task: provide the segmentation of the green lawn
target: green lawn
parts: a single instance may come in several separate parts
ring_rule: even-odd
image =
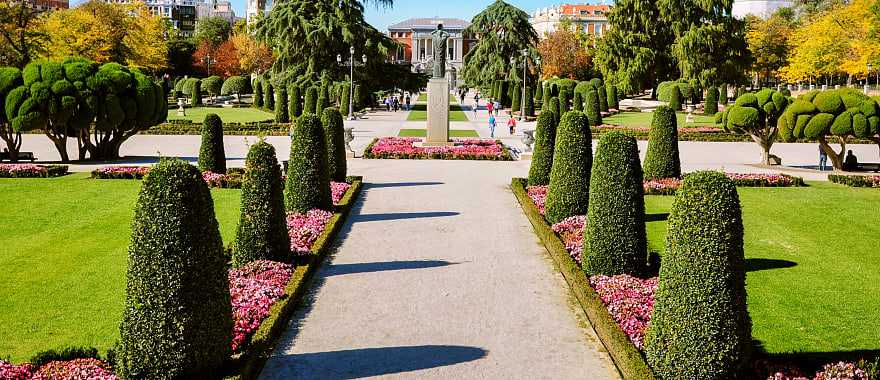
[[[412,108],[408,116],[407,121],[427,121],[427,112],[425,104],[415,104]],[[469,120],[459,104],[450,104],[449,121],[454,122],[464,122]]]
[[[876,207],[880,202],[880,192],[876,189],[860,189],[822,182],[803,188],[739,188],[745,229],[745,253],[750,270],[747,276],[749,310],[753,321],[753,336],[772,354],[799,352],[798,357],[809,356],[802,353],[840,353],[858,350],[880,350],[880,244],[880,217]],[[659,221],[648,222],[649,245],[653,251],[662,251],[666,232],[665,216],[670,210],[673,197],[647,196],[646,211]],[[831,354],[826,354],[820,360],[830,362]]]
[[[124,301],[125,272],[131,220],[141,181],[131,180],[93,180],[83,173],[52,179],[0,179],[0,271],[0,358],[7,358],[15,362],[27,361],[36,352],[70,346],[97,347],[103,354],[118,339],[118,326]],[[216,190],[212,192],[224,242],[228,243],[234,236],[238,219],[240,190]]]
[[[449,133],[449,137],[456,138],[478,138],[479,134],[474,130],[460,130],[450,129]],[[427,133],[425,129],[401,129],[398,135],[400,137],[426,137],[426,133]]]
[[[649,112],[623,112],[615,115],[603,118],[603,123],[626,127],[640,127],[649,128],[651,125],[653,113]],[[694,123],[685,124],[686,113],[678,112],[677,119],[679,127],[714,126],[714,116],[709,116],[694,114]]]
[[[218,115],[225,122],[243,123],[248,122],[254,122],[270,120],[274,120],[274,114],[250,107],[242,108],[203,107],[187,108],[185,117],[177,116],[177,106],[169,107],[168,116],[168,120],[180,120],[185,119],[201,123],[207,114],[214,113]]]

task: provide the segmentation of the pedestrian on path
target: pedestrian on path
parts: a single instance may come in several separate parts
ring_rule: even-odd
[[[487,107],[486,105],[489,115],[490,113],[490,117],[493,113],[494,106],[494,102],[490,100],[490,101],[487,102]]]
[[[496,121],[495,116],[490,113],[489,119],[490,137],[493,138],[494,138],[494,134],[496,125]]]
[[[515,118],[511,116],[508,120],[507,125],[509,129],[509,133],[512,135],[514,135],[517,123],[516,122]]]
[[[825,167],[827,166],[827,160],[828,158],[826,153],[822,148],[820,145],[819,150],[819,170],[821,171],[825,171]]]
[[[493,106],[496,116],[498,116],[500,112],[501,108],[501,106],[500,102],[496,99]]]
[[[406,111],[410,111],[411,98],[409,94],[407,94],[405,98],[405,107]]]

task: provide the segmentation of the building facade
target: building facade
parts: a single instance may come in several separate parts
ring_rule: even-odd
[[[733,16],[741,19],[750,14],[762,18],[767,18],[780,8],[785,7],[794,7],[794,2],[790,0],[737,0],[733,2],[732,11]]]
[[[69,0],[26,0],[22,2],[27,8],[37,10],[35,11],[41,12],[48,11],[48,12],[60,10],[69,9]],[[13,1],[10,3],[17,3],[19,2]]]
[[[411,64],[414,72],[430,72],[433,60],[433,38],[430,34],[436,29],[438,24],[443,24],[444,29],[450,34],[447,45],[446,59],[447,69],[452,68],[461,70],[463,63],[463,58],[474,46],[476,39],[463,32],[471,23],[460,19],[414,18],[392,25],[388,27],[388,36],[400,44],[399,48],[390,54],[390,61],[402,64]]]
[[[236,16],[230,1],[222,0],[214,0],[212,1],[206,1],[197,3],[196,9],[197,19],[200,19],[212,17],[218,17],[228,21],[230,25],[234,25],[238,18]]]
[[[593,34],[599,36],[603,35],[610,27],[608,22],[607,15],[611,10],[611,6],[603,4],[594,5],[588,4],[564,4],[556,6],[538,9],[533,14],[530,20],[540,39],[546,35],[552,33],[559,29],[561,23],[566,22],[588,34]]]
[[[197,10],[198,2],[194,0],[144,0],[144,2],[152,14],[162,17],[171,21],[173,28],[179,32],[182,37],[190,37],[194,34],[197,17]],[[129,4],[132,0],[102,0],[107,3],[118,4]]]
[[[246,16],[247,24],[252,24],[257,16],[264,15],[268,14],[274,6],[274,0],[247,0]]]

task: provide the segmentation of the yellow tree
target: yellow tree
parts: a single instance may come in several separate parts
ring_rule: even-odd
[[[244,73],[260,73],[269,69],[274,61],[274,57],[272,53],[269,49],[266,44],[256,40],[246,33],[235,33],[230,39],[234,45],[238,57],[240,68]]]
[[[127,65],[141,67],[151,71],[155,71],[167,67],[168,48],[165,39],[166,23],[162,18],[151,14],[147,6],[142,2],[133,4],[137,16],[130,20],[128,31],[122,42],[127,46],[129,54],[126,58]]]
[[[791,34],[793,21],[784,14],[777,13],[766,19],[762,19],[751,15],[746,18],[747,25],[746,42],[754,60],[752,70],[765,82],[778,77],[778,71],[787,64],[788,41]]]
[[[592,55],[589,49],[592,41],[588,38],[572,30],[571,24],[563,23],[556,31],[546,34],[537,46],[542,60],[542,75],[545,79],[555,77],[585,80],[593,77]]]

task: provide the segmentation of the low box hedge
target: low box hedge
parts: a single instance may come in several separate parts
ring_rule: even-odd
[[[867,187],[880,188],[880,176],[870,176],[848,175],[832,175],[828,175],[828,180],[831,182],[852,187]]]
[[[511,188],[517,199],[539,238],[550,254],[588,318],[598,337],[609,353],[618,370],[624,379],[652,380],[657,378],[647,363],[641,351],[636,348],[608,312],[600,297],[590,285],[585,273],[570,256],[566,250],[563,242],[551,228],[527,194],[526,189],[527,179],[521,178],[513,178]]]
[[[362,188],[362,176],[350,176],[346,179],[352,186],[335,207],[334,214],[321,234],[312,247],[312,253],[295,268],[290,280],[285,288],[284,295],[273,304],[267,317],[254,332],[246,344],[244,350],[233,359],[226,377],[228,379],[240,379],[245,380],[258,378],[266,362],[286,328],[290,319],[303,297],[308,291],[314,277],[333,245],[336,236],[341,228]]]
[[[69,167],[66,165],[45,165],[23,164],[0,164],[0,178],[47,178],[64,176],[68,174]]]
[[[265,120],[265,121],[238,123],[223,123],[223,135],[264,135],[281,136],[288,135],[290,127],[290,123],[277,123],[273,120]],[[188,120],[171,120],[138,133],[149,135],[201,135],[201,124]]]

